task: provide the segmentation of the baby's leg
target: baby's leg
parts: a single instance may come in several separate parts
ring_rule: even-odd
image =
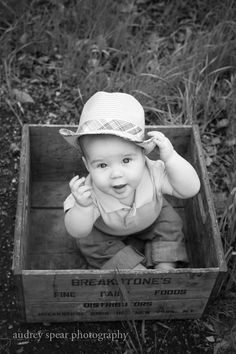
[[[163,202],[163,206],[154,228],[154,237],[152,241],[152,255],[153,263],[156,265],[155,268],[165,270],[169,269],[174,268],[177,261],[186,262],[188,261],[184,239],[184,235],[182,230],[183,226],[182,220],[172,206],[164,199]]]
[[[137,266],[139,267],[135,269],[145,269],[140,263],[144,260],[144,256],[130,246],[125,244],[122,240],[126,237],[114,236],[106,234],[99,230],[94,227],[90,234],[83,238],[77,239],[77,244],[82,253],[86,259],[88,263],[92,268],[101,269],[133,269]]]
[[[177,261],[188,262],[184,239],[184,235],[182,230],[183,224],[181,219],[172,206],[163,198],[163,206],[161,211],[158,217],[154,223],[149,229],[145,230],[139,234],[135,236],[146,242],[145,251],[147,259],[147,263],[149,267],[154,265],[156,269],[168,270],[174,268]]]

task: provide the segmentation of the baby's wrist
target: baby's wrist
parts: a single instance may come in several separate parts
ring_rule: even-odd
[[[79,203],[77,200],[75,200],[74,207],[78,209],[82,209],[81,208],[85,209],[92,206],[92,203],[87,205]]]
[[[167,156],[163,156],[162,161],[166,164],[170,162],[174,157],[175,159],[176,151],[174,149],[173,147],[173,149]]]
[[[79,208],[79,209],[84,206],[82,205],[77,201],[75,200],[74,206],[75,208]]]

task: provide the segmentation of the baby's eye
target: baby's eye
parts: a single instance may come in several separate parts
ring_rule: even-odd
[[[127,164],[128,163],[131,161],[131,158],[124,158],[123,161],[123,163]]]
[[[107,166],[107,164],[105,163],[101,163],[97,166],[100,168],[106,168]]]

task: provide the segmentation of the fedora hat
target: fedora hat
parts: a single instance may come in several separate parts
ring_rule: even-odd
[[[131,95],[126,93],[114,92],[110,93],[101,91],[94,94],[86,103],[83,108],[77,130],[73,131],[65,128],[59,130],[59,132],[64,139],[71,145],[81,151],[79,143],[79,137],[86,135],[100,135],[105,134],[114,135],[134,143],[144,149],[145,154],[149,154],[156,146],[152,138],[144,141],[145,131],[145,118],[143,106]]]

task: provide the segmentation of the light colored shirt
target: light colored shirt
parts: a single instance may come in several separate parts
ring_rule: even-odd
[[[94,214],[93,212],[94,217],[93,221],[95,226],[100,230],[111,235],[129,235],[143,230],[152,224],[158,216],[161,210],[163,201],[162,197],[163,193],[172,194],[172,190],[168,182],[166,184],[167,178],[164,164],[161,160],[153,161],[145,157],[146,161],[144,173],[140,182],[135,192],[135,197],[133,205],[129,206],[122,204],[119,200],[112,196],[104,193],[97,189],[91,179],[90,175],[87,176],[86,181],[86,185],[91,185],[93,190],[92,195]],[[71,193],[64,202],[64,210],[65,212],[74,206],[75,200]]]

